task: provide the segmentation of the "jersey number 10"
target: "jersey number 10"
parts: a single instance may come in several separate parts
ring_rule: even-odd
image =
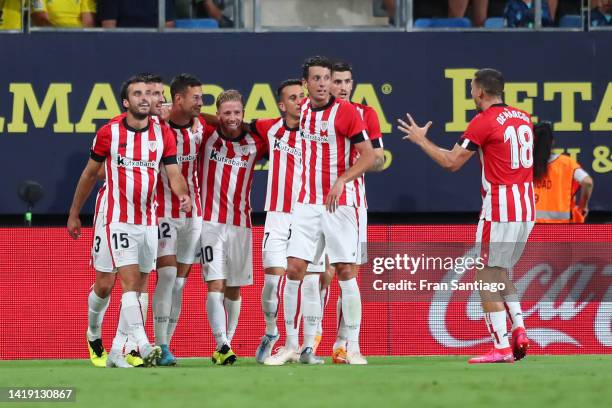
[[[518,127],[518,131],[514,126],[507,127],[504,133],[504,143],[510,141],[511,153],[511,169],[517,169],[521,166],[524,168],[531,168],[533,163],[533,135],[531,127],[527,125],[522,125]]]

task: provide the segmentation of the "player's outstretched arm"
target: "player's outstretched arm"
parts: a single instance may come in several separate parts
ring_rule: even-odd
[[[188,189],[187,184],[185,179],[180,172],[177,164],[166,164],[165,166],[168,178],[170,183],[170,187],[172,191],[179,199],[180,206],[181,210],[186,212],[190,212],[192,204],[188,193]]]
[[[430,120],[425,126],[420,127],[415,123],[410,114],[407,114],[408,123],[400,119],[398,121],[399,124],[398,129],[406,135],[402,139],[407,139],[420,146],[425,153],[440,166],[445,169],[452,172],[458,171],[475,152],[463,148],[457,144],[450,150],[441,148],[429,140],[426,136],[428,131],[432,124]]]
[[[372,167],[375,161],[375,155],[374,150],[370,141],[366,139],[354,145],[359,154],[359,158],[357,160],[347,171],[337,178],[329,192],[326,199],[326,207],[329,212],[335,212],[335,210],[338,206],[338,200],[346,183],[348,183],[361,176],[365,172]]]
[[[77,185],[72,204],[70,208],[67,224],[68,232],[73,239],[77,239],[80,235],[81,221],[80,223],[79,215],[83,205],[91,193],[98,179],[98,175],[103,168],[103,162],[96,161],[90,158],[85,168],[82,173]]]

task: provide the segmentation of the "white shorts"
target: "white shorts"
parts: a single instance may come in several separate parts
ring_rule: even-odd
[[[198,217],[191,218],[158,218],[158,252],[157,257],[172,255],[176,255],[177,262],[184,264],[192,264],[198,262],[200,253],[200,240],[202,224],[202,219]]]
[[[359,239],[359,244],[357,248],[357,252],[356,265],[363,265],[368,263],[367,242],[368,242],[367,231],[367,208],[362,206],[357,208],[358,233]]]
[[[499,222],[487,221],[480,219],[478,226],[476,236],[477,249],[480,256],[487,260],[486,265],[492,267],[512,268],[518,261],[522,254],[531,231],[535,222]]]
[[[287,251],[289,239],[292,233],[292,215],[288,213],[271,211],[267,212],[262,243],[263,263],[264,269],[273,267],[287,269]],[[325,257],[323,253],[322,260],[322,264],[310,263],[307,272],[325,272]]]
[[[95,270],[101,272],[113,273],[118,272],[114,266],[106,231],[105,224],[105,218],[104,214],[97,214],[95,218],[94,233],[93,242],[91,252],[91,263]]]
[[[110,248],[111,261],[110,265],[118,268],[130,265],[138,265],[141,273],[149,273],[154,269],[157,256],[157,226],[136,225],[124,223],[114,222],[105,226],[102,240],[106,241],[106,245]],[[94,261],[94,267],[101,271],[103,267],[105,272],[110,272],[106,259],[102,260],[98,263]],[[94,251],[96,248],[96,239],[94,236]]]
[[[358,242],[357,211],[356,207],[342,206],[338,207],[334,213],[329,213],[323,205],[304,204],[296,203],[294,209],[292,221],[292,233],[289,243],[287,256],[296,257],[311,262],[321,259],[322,253],[326,249],[330,264],[343,263],[356,264]]]
[[[201,240],[201,252],[202,272],[205,281],[226,280],[226,286],[237,287],[251,285],[253,280],[252,275],[253,266],[252,257],[252,232],[250,228],[204,221],[202,225]]]

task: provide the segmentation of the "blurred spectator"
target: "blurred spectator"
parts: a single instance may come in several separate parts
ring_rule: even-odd
[[[448,0],[448,17],[453,18],[460,18],[464,17],[469,3],[471,2],[472,10],[472,24],[477,27],[482,27],[487,17],[488,0]]]
[[[504,11],[505,26],[514,28],[521,27],[531,28],[534,26],[535,16],[535,0],[509,0],[506,4]],[[557,0],[542,0],[542,26],[551,26],[554,24],[553,13],[551,13],[552,8],[548,5],[553,5],[556,12]]]
[[[235,27],[235,22],[230,17],[230,15],[233,19],[233,14],[234,0],[203,0],[201,9],[201,14],[197,17],[208,18],[212,18],[218,21],[220,28],[231,28]]]
[[[22,30],[22,16],[21,12],[22,6],[22,0],[0,0],[0,30]]]
[[[612,0],[593,0],[591,5],[595,6],[591,11],[591,26],[595,27],[602,26],[612,26]]]
[[[76,28],[81,27],[95,27],[95,19],[96,5],[95,0],[31,0],[31,13],[32,25],[38,26]]]
[[[395,25],[396,5],[396,0],[383,0],[383,8],[387,13],[389,20],[389,25],[393,26]]]
[[[98,18],[103,28],[113,28],[117,27],[132,28],[154,28],[158,27],[158,0],[97,0]],[[166,8],[166,22],[165,26],[169,28],[174,27],[175,13],[175,0],[165,0]]]

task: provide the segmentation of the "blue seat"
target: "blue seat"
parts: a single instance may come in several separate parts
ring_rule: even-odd
[[[209,18],[203,18],[201,19],[179,19],[175,20],[175,28],[194,29],[211,29],[220,28],[217,20]]]
[[[414,26],[416,28],[468,28],[473,26],[470,20],[466,18],[420,18],[415,21]]]
[[[505,23],[503,18],[501,17],[490,17],[492,18],[487,18],[484,25],[485,28],[495,29],[499,28],[503,28],[505,27]]]
[[[581,28],[582,26],[582,19],[580,15],[565,15],[560,19],[559,26],[562,27]]]

